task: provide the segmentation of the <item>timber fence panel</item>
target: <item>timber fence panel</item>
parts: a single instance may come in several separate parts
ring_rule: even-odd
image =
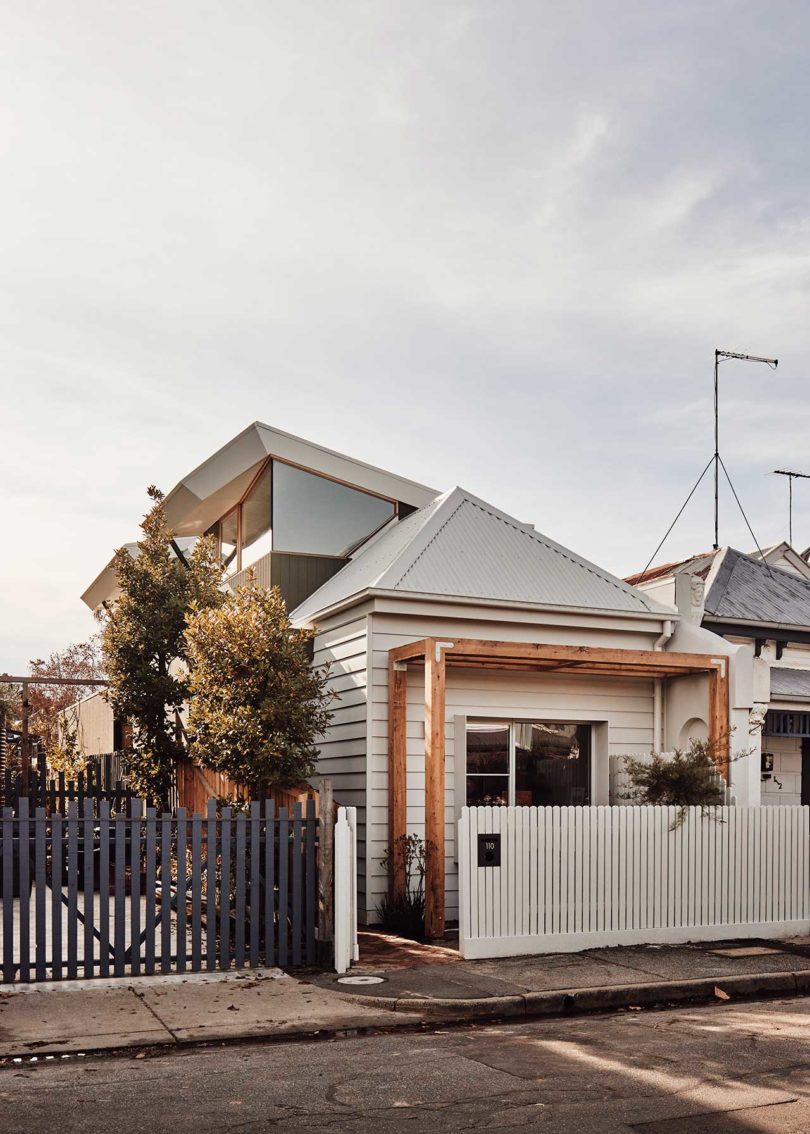
[[[314,798],[306,801],[304,840],[306,858],[305,867],[305,915],[304,919],[305,949],[305,963],[311,965],[315,963],[317,955],[316,930],[318,918],[317,877],[318,873],[317,851],[320,849],[318,845],[318,822],[316,818]]]
[[[259,947],[261,924],[261,886],[260,859],[262,832],[261,805],[260,801],[252,801],[250,806],[249,833],[250,878],[249,889],[249,956],[251,967],[257,967],[260,963]]]
[[[810,870],[810,808],[785,806],[763,808],[711,807],[623,807],[463,808],[459,824],[460,939],[463,956],[476,957],[564,951],[620,944],[677,942],[725,937],[773,937],[810,932]],[[500,842],[500,865],[478,865],[478,835],[487,835]]]
[[[276,963],[277,955],[276,942],[277,938],[276,925],[276,835],[275,802],[267,799],[265,806],[266,822],[265,849],[265,963],[270,966]]]
[[[235,818],[235,855],[234,916],[235,931],[234,962],[237,969],[245,966],[245,903],[246,881],[246,815],[242,812],[238,812]]]
[[[278,963],[283,967],[288,964],[289,952],[289,935],[288,922],[289,900],[289,819],[288,808],[281,806],[279,814],[278,855],[278,882],[279,894],[278,917]]]
[[[99,781],[89,775],[82,785],[83,798],[70,801],[66,817],[41,806],[31,815],[26,797],[0,813],[0,974],[4,983],[196,971],[276,964],[314,964],[318,955],[318,843],[320,822],[312,798],[276,813],[274,802],[255,801],[247,812],[221,808],[212,800],[206,815],[188,815],[184,809],[159,813],[132,800],[129,815],[122,809],[114,812],[109,799],[90,798]],[[348,889],[356,923],[356,879]],[[350,844],[356,846],[355,826],[350,827]],[[350,956],[355,957],[356,924]]]

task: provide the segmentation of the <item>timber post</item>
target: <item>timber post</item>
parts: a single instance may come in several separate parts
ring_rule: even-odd
[[[425,810],[426,871],[425,876],[425,935],[427,939],[443,939],[445,932],[445,817],[446,795],[445,742],[446,672],[444,649],[449,643],[429,639],[426,644],[425,662]]]
[[[331,961],[334,937],[334,837],[335,815],[332,780],[324,777],[319,784],[319,824],[320,828],[318,885],[319,893],[318,918],[318,946],[321,963],[325,964]]]
[[[389,892],[394,900],[403,897],[405,889],[405,867],[402,855],[399,851],[399,840],[407,834],[407,761],[406,738],[407,690],[407,670],[405,664],[391,660],[389,664],[389,753],[388,776],[389,814],[389,845],[388,856]]]

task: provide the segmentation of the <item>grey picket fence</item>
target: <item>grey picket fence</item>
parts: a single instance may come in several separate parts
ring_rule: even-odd
[[[109,801],[85,800],[82,813],[74,801],[64,816],[39,807],[31,814],[23,797],[16,812],[3,808],[0,835],[0,898],[2,902],[2,979],[4,983],[199,971],[278,965],[283,967],[315,964],[318,880],[318,823],[313,802],[277,811],[273,800],[252,803],[247,813],[209,803],[207,813],[190,815],[183,809],[161,813],[148,807],[142,815],[111,814]]]
[[[65,812],[69,803],[77,801],[80,814],[84,813],[85,799],[93,800],[98,805],[104,800],[109,801],[112,811],[126,811],[131,814],[139,799],[126,782],[126,769],[123,753],[109,753],[91,759],[84,771],[79,772],[75,779],[70,779],[62,772],[52,774],[43,755],[32,760],[27,792],[23,791],[22,775],[19,769],[6,768],[0,780],[0,803],[17,811],[21,798],[27,798],[30,812],[37,807],[43,807],[50,811]]]

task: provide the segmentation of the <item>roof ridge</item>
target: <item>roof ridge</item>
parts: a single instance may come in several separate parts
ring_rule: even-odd
[[[463,489],[459,488],[460,498],[457,504],[434,534],[393,585],[398,587],[416,566],[460,509],[465,502],[510,527],[515,531],[536,541],[572,565],[581,569],[607,583],[623,594],[633,594],[638,597],[648,611],[653,611],[653,607],[645,594],[622,580],[552,540],[532,527],[526,525]],[[451,499],[454,493],[451,492],[446,499]]]
[[[465,493],[450,513],[437,529],[425,545],[411,561],[399,577],[391,582],[394,589],[399,586],[422,558],[461,507],[467,498]],[[451,500],[454,494],[454,489],[446,495],[445,500],[439,500],[436,511],[440,510],[443,504]],[[390,570],[395,565],[396,560],[386,569]],[[429,522],[432,517],[426,517],[425,523]]]

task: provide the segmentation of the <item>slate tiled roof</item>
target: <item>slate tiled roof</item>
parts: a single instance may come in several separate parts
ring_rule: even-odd
[[[806,627],[810,625],[810,581],[742,553],[731,548],[727,548],[705,597],[705,614],[710,618],[726,621],[738,620]]]
[[[456,488],[402,521],[395,523],[293,612],[295,622],[305,622],[319,612],[370,589],[385,591],[509,603],[672,616],[672,612],[630,585],[462,489]]]

